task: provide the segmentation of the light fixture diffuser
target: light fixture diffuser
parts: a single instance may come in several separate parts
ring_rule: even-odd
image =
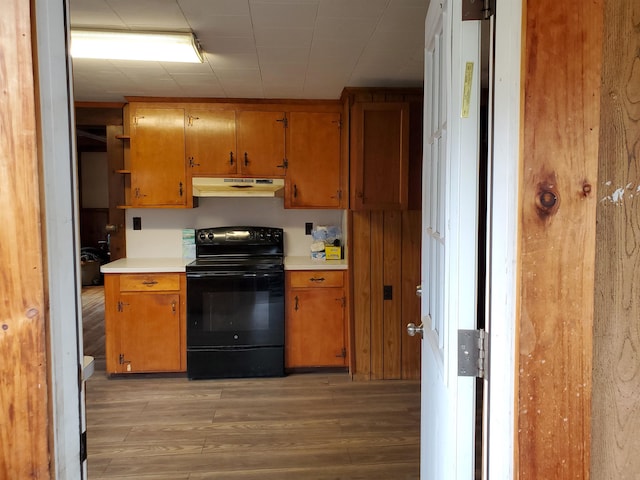
[[[79,30],[71,29],[71,57],[78,58],[109,59],[192,63],[203,63],[203,58],[197,40],[192,32],[147,32],[92,30]]]

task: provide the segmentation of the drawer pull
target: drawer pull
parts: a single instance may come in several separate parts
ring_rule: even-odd
[[[309,281],[314,282],[322,282],[326,279],[323,277],[313,277],[309,279],[311,280]]]
[[[299,299],[297,295],[295,297],[295,304],[294,309],[295,311],[299,310]]]
[[[142,284],[149,287],[156,285],[158,282],[154,280],[146,280],[148,281],[143,281]]]

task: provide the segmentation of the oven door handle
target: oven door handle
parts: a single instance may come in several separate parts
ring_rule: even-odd
[[[190,279],[208,278],[217,277],[240,277],[244,278],[267,277],[271,277],[281,275],[285,272],[280,271],[274,272],[262,272],[228,271],[226,272],[218,272],[196,273],[187,273],[187,278]]]

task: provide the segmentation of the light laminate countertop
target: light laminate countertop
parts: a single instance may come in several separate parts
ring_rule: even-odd
[[[194,260],[190,258],[122,258],[101,266],[100,271],[105,274],[116,273],[162,273],[185,272],[185,266]],[[284,262],[285,270],[346,270],[348,265],[346,260],[337,260],[315,261],[306,256],[287,256]]]

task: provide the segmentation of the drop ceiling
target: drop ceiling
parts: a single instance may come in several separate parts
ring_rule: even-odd
[[[71,27],[137,30],[194,31],[204,51],[205,62],[200,64],[73,59],[74,96],[76,101],[122,102],[126,96],[309,99],[338,99],[344,86],[361,87],[391,86],[400,87],[418,87],[422,85],[424,22],[429,0],[70,0]]]

